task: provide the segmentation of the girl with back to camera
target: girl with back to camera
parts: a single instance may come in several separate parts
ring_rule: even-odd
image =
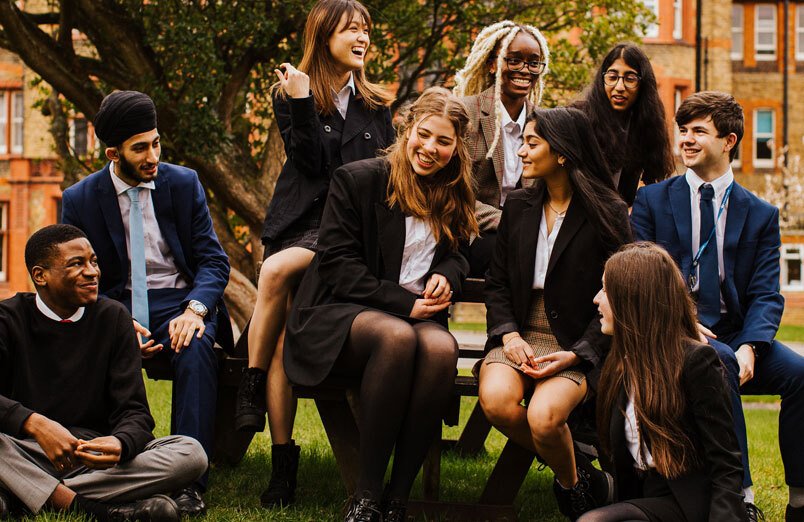
[[[291,382],[307,386],[317,385],[329,375],[360,379],[359,408],[359,470],[356,490],[345,520],[397,522],[405,520],[406,503],[412,485],[433,439],[440,433],[441,418],[451,395],[458,353],[457,343],[446,327],[446,310],[468,271],[468,262],[459,250],[477,230],[469,157],[465,141],[468,119],[463,104],[442,87],[429,88],[403,115],[396,140],[386,157],[347,164],[335,172],[320,231],[319,249],[300,286],[288,322],[285,367]],[[389,483],[383,489],[383,478],[393,450],[394,461]]]
[[[748,520],[742,494],[743,471],[739,448],[733,426],[731,405],[721,365],[714,348],[698,340],[697,320],[686,285],[674,261],[667,252],[655,244],[642,242],[627,246],[610,258],[605,267],[603,287],[596,297],[603,333],[613,336],[611,350],[601,372],[597,406],[598,426],[603,451],[601,462],[614,473],[619,503],[586,513],[580,520],[584,522],[650,521],[675,522],[733,521]]]
[[[473,241],[470,250],[470,272],[472,276],[483,277],[490,262],[503,205],[509,192],[521,186],[529,186],[533,181],[521,178],[522,163],[516,152],[522,144],[522,134],[525,124],[526,115],[540,103],[544,87],[544,75],[548,72],[549,52],[545,38],[535,27],[505,20],[484,28],[477,37],[463,69],[456,74],[454,93],[461,97],[467,108],[472,126],[469,141],[473,164],[473,174],[477,189],[476,213],[480,228],[480,236]]]
[[[248,333],[249,366],[240,383],[235,420],[237,430],[260,431],[264,428],[266,405],[272,444],[272,472],[268,489],[261,495],[261,504],[266,507],[293,502],[300,449],[291,438],[296,406],[282,363],[285,317],[294,291],[313,256],[318,243],[318,231],[332,172],[345,163],[375,156],[393,142],[394,134],[388,104],[390,98],[385,91],[365,78],[364,67],[370,41],[371,19],[365,7],[357,0],[319,0],[309,12],[304,32],[304,54],[298,68],[286,62],[276,71],[279,80],[273,97],[273,106],[287,155],[267,212],[263,234],[264,258],[259,277],[257,300]]]
[[[663,180],[674,173],[675,169],[665,111],[659,95],[656,79],[649,59],[641,48],[631,43],[622,43],[617,45],[607,54],[586,90],[582,100],[574,104],[589,116],[596,137],[612,172],[614,184],[623,199],[630,207],[633,203],[640,180],[646,184]]]
[[[491,349],[479,367],[479,402],[490,422],[517,444],[538,454],[555,473],[554,490],[561,512],[573,519],[587,510],[610,502],[613,494],[610,476],[597,470],[580,454],[576,455],[568,422],[569,414],[589,396],[595,385],[586,376],[595,374],[608,348],[608,338],[602,334],[592,299],[599,289],[604,264],[608,256],[631,238],[626,207],[615,191],[586,116],[575,108],[537,109],[528,118],[519,154],[523,163],[523,178],[537,180],[533,187],[510,193],[503,209],[494,255],[486,280],[486,295],[488,339],[486,349]],[[522,406],[523,399],[530,399],[526,408]]]

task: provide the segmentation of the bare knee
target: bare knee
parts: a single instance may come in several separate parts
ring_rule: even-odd
[[[280,296],[286,296],[290,291],[295,281],[304,270],[302,267],[301,271],[296,263],[291,263],[283,258],[277,259],[272,256],[265,260],[262,265],[260,271],[258,285],[258,299],[266,300]]]
[[[513,390],[499,382],[490,382],[487,380],[481,380],[480,383],[478,396],[479,402],[484,413],[489,422],[495,426],[509,426],[515,424],[517,418],[521,417],[523,408],[521,405],[522,398]]]
[[[566,426],[567,414],[555,406],[551,405],[531,405],[528,410],[527,415],[528,423],[530,427],[532,435],[535,441],[547,439],[554,437],[557,433]]]

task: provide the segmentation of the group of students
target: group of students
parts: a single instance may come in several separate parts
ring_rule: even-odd
[[[300,452],[292,437],[296,404],[290,383],[313,386],[332,376],[360,379],[359,476],[345,521],[405,521],[408,495],[449,402],[458,354],[457,342],[446,328],[448,309],[468,275],[485,277],[488,336],[485,358],[476,364],[480,403],[489,421],[512,440],[536,453],[555,473],[554,492],[561,513],[584,522],[634,520],[659,521],[756,520],[740,393],[781,394],[780,443],[790,495],[787,522],[804,521],[804,449],[796,428],[804,424],[804,359],[773,339],[780,320],[778,211],[735,183],[729,166],[743,133],[743,111],[730,95],[708,91],[690,96],[676,112],[685,175],[667,179],[676,169],[651,61],[637,45],[620,43],[607,54],[580,100],[565,108],[539,109],[550,58],[546,40],[537,28],[504,20],[480,31],[452,92],[433,86],[391,120],[388,92],[364,77],[372,18],[357,0],[319,0],[308,15],[301,64],[281,64],[272,99],[287,157],[265,220],[257,301],[247,334],[249,362],[238,391],[236,428],[248,431],[264,430],[266,410],[272,443],[272,479],[260,499],[263,506],[287,505],[294,500]],[[142,339],[150,337],[147,321],[171,342],[177,379],[199,366],[214,378],[214,365],[193,359],[196,342],[212,342],[226,315],[220,300],[226,272],[198,180],[179,167],[161,163],[153,102],[143,94],[114,94],[105,99],[96,122],[112,165],[65,193],[65,219],[84,231],[63,224],[32,236],[25,258],[38,292],[0,305],[0,373],[0,451],[28,471],[0,471],[0,515],[9,490],[34,513],[44,505],[86,512],[100,519],[177,518],[179,513],[202,513],[210,438],[198,437],[151,441],[152,425],[137,364],[120,365],[137,353],[153,355],[154,340],[137,342],[119,307],[96,300],[98,291],[129,306]],[[105,319],[127,342],[114,344],[107,335],[91,348],[111,358],[93,393],[92,411],[57,407],[34,388],[50,371],[39,363],[29,379],[23,345],[46,342],[24,326],[44,323],[68,345],[89,325],[83,315]],[[153,261],[136,274],[134,250],[173,253],[164,260],[182,291],[152,287]],[[602,471],[573,443],[574,418],[580,415],[598,426]],[[48,417],[68,426],[93,427],[91,435],[60,435],[70,444],[57,448],[46,430]],[[173,417],[196,417],[192,388],[186,385]],[[118,188],[116,178],[154,191],[141,210],[127,187]],[[146,222],[164,234],[137,247],[132,231]],[[147,274],[151,311],[138,312],[137,289]],[[132,135],[144,158],[139,174],[126,161]],[[145,505],[108,504],[134,499],[130,483],[155,496]],[[111,194],[102,214],[85,216],[102,189]],[[120,235],[109,240],[105,222],[123,213]],[[116,402],[102,401],[104,390],[115,390]],[[78,396],[85,394],[72,374],[70,382]],[[393,453],[390,480],[382,483]],[[181,480],[166,479],[181,467]]]

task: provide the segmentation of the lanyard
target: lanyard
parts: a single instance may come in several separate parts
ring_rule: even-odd
[[[726,190],[718,211],[713,227],[708,237],[705,242],[701,244],[696,254],[693,259],[689,278],[690,290],[694,287],[697,281],[697,269],[701,256],[715,235],[718,223],[728,201],[734,182],[732,181]]]

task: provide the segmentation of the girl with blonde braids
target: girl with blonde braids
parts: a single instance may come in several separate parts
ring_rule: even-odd
[[[540,103],[544,87],[544,75],[548,72],[549,54],[546,40],[539,30],[531,26],[505,20],[484,28],[477,37],[463,69],[457,73],[454,93],[462,98],[467,107],[472,127],[468,140],[473,163],[473,175],[477,191],[476,213],[481,233],[472,244],[470,251],[470,275],[483,277],[493,252],[497,229],[507,195],[512,190],[520,186],[530,186],[530,180],[520,183],[522,164],[516,152],[521,145],[526,115]]]

